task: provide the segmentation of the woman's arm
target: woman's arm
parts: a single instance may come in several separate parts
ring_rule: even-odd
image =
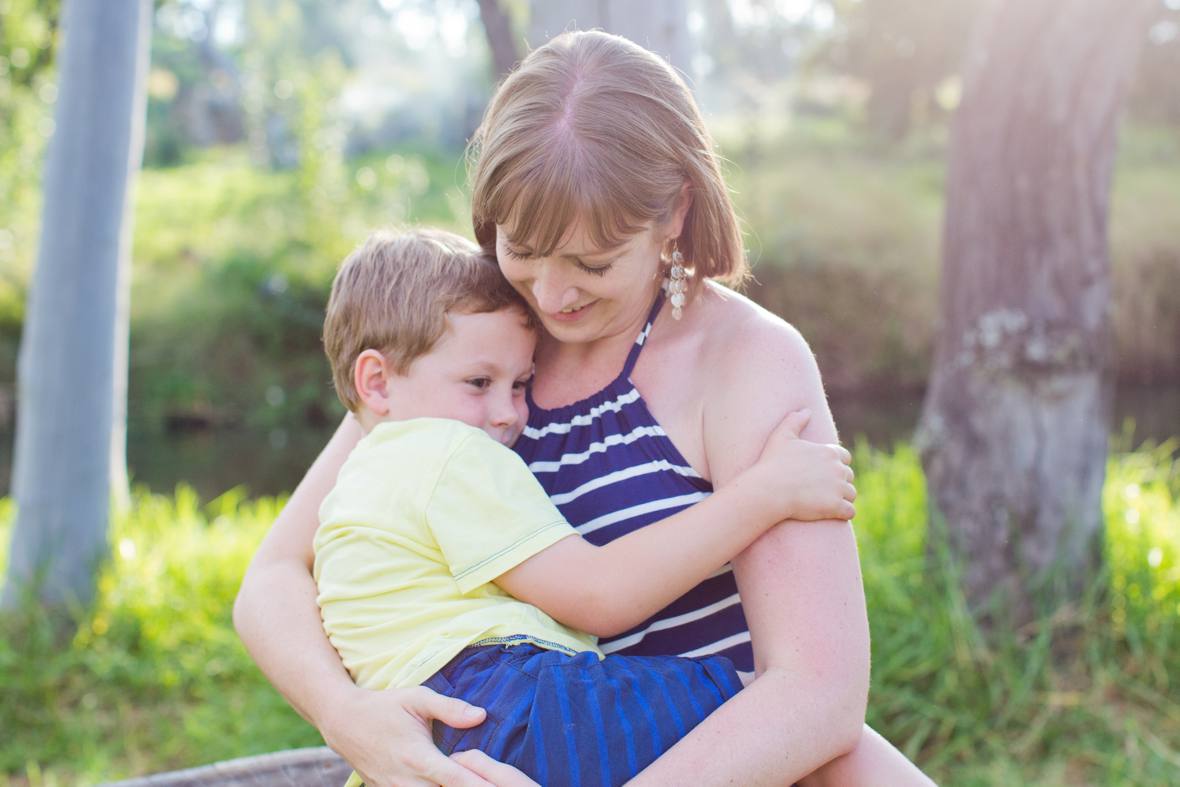
[[[789,784],[856,746],[863,724],[869,678],[869,643],[867,618],[854,537],[849,522],[830,522],[772,528],[733,562],[754,649],[757,678],[635,779],[633,784]],[[705,446],[714,485],[722,489],[756,458],[762,440],[785,411],[807,407],[814,413],[804,438],[819,442],[837,440],[813,356],[800,335],[776,318],[760,313],[723,343],[742,352],[705,356],[705,362],[714,364],[710,379],[722,382],[705,393]]]
[[[798,439],[809,418],[807,413],[791,413],[773,430],[757,462],[724,487],[702,501],[660,521],[634,531],[600,547],[580,538],[564,538],[501,575],[494,582],[514,597],[532,603],[562,623],[598,636],[613,636],[634,627],[686,593],[749,546],[762,533],[788,516],[801,519],[852,518],[855,512],[849,453],[839,445],[814,443]]]
[[[359,424],[348,415],[304,477],[256,553],[246,573],[234,605],[234,626],[250,653],[268,679],[303,717],[319,729],[328,744],[350,762],[369,784],[422,785],[443,783],[465,787],[489,787],[486,781],[441,754],[434,745],[428,726],[434,717],[461,729],[483,721],[484,711],[419,687],[374,693],[355,686],[323,631],[312,574],[314,533],[318,525],[318,507],[335,482],[340,467],[362,435]]]

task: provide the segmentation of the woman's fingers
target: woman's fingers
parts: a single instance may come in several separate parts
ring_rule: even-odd
[[[436,784],[445,787],[497,787],[497,785],[510,785],[514,783],[493,781],[473,770],[468,768],[466,762],[445,756],[435,748],[429,766],[423,773],[430,780],[430,784]]]
[[[469,704],[461,700],[445,696],[425,688],[420,687],[409,694],[406,710],[425,720],[436,719],[452,727],[462,729],[473,727],[484,721],[486,713],[483,709]]]
[[[405,770],[386,779],[370,776],[361,772],[365,785],[391,785],[391,787],[434,787],[439,784],[448,787],[494,787],[493,783],[489,782],[480,775],[468,769],[461,763],[451,759],[442,753],[432,744],[400,752],[404,758],[406,769],[413,772],[408,774]]]
[[[477,725],[485,716],[484,711],[459,700],[440,695],[424,687],[381,691],[356,690],[355,700],[338,709],[350,723],[330,725],[335,732],[328,743],[351,764],[368,784],[383,787],[432,787],[441,783],[458,787],[492,787],[489,783],[439,751],[431,736],[431,720],[436,718],[451,727],[466,728]]]
[[[406,710],[422,719],[426,724],[435,719],[453,728],[468,728],[476,726],[484,720],[486,713],[483,709],[469,704],[461,700],[442,695],[420,686],[409,694]],[[413,763],[415,771],[432,783],[449,787],[492,787],[491,783],[461,763],[442,754],[435,746],[431,740],[416,753]]]
[[[497,761],[477,749],[452,754],[452,759],[459,763],[466,769],[476,774],[497,787],[539,787],[536,782],[520,771],[513,767]],[[445,787],[450,787],[449,783],[443,783]]]

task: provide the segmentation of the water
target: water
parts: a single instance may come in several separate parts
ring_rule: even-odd
[[[884,448],[912,439],[921,411],[923,393],[917,392],[890,397],[832,397],[830,404],[843,442],[850,445],[863,437],[873,446]],[[1158,443],[1171,438],[1180,438],[1180,386],[1122,387],[1116,393],[1112,426],[1112,450],[1126,450],[1148,442]]]
[[[131,431],[128,444],[128,463],[134,484],[143,484],[155,492],[171,493],[180,482],[193,486],[202,499],[210,499],[240,484],[252,495],[280,494],[292,490],[333,432],[331,427],[322,429],[276,430],[265,432],[229,430],[175,434]],[[911,438],[921,410],[921,393],[885,397],[836,397],[830,402],[843,440],[848,445],[863,437],[873,446],[886,448]],[[1158,442],[1180,436],[1180,386],[1163,388],[1131,388],[1120,390],[1116,396],[1113,446],[1123,449],[1139,445],[1147,440]],[[7,494],[11,468],[12,434],[0,433],[0,494]]]

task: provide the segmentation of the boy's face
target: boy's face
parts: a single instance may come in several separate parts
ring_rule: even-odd
[[[528,413],[524,390],[532,373],[536,334],[527,326],[523,312],[515,307],[488,313],[448,313],[448,329],[429,352],[413,361],[405,375],[389,377],[391,409],[388,417],[398,420],[420,417],[452,418],[481,429],[503,445],[511,446],[523,430]]]

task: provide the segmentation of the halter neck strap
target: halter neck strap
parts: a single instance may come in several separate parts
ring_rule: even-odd
[[[645,325],[635,341],[626,360],[621,377],[629,378],[644,346],[666,296],[661,288],[651,308]]]

